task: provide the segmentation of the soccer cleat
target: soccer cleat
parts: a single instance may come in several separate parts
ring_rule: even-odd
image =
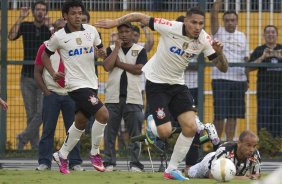
[[[50,170],[50,166],[49,168],[48,166],[44,164],[40,164],[36,169],[37,171],[41,171]]]
[[[60,172],[64,174],[69,174],[70,172],[68,169],[68,160],[66,159],[64,159],[61,157],[59,152],[55,152],[53,155],[53,157],[54,161],[58,164]]]
[[[205,128],[204,124],[200,121],[198,116],[196,116],[195,121],[196,121],[197,129],[197,133],[200,134]]]
[[[207,132],[210,140],[212,141],[213,145],[218,145],[220,142],[220,140],[215,127],[214,124],[210,123],[207,123],[203,126],[205,126],[205,129]]]
[[[155,123],[152,115],[150,115],[147,117],[146,130],[146,137],[148,141],[150,144],[154,144],[156,140],[156,136],[154,134],[152,130],[152,123]]]
[[[95,154],[97,155],[90,155],[90,160],[92,164],[93,167],[98,171],[102,172],[106,171],[106,169],[103,164],[100,154]]]
[[[80,165],[76,165],[72,167],[71,166],[71,170],[78,171],[85,171],[85,169]]]
[[[183,180],[181,181],[185,180],[189,180],[190,179],[186,177],[182,175],[182,174],[179,170],[175,169],[171,170],[169,173],[165,172],[164,171],[163,177],[166,179]]]

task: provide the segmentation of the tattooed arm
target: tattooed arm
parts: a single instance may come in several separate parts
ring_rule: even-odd
[[[227,60],[225,56],[222,52],[218,53],[220,52],[217,52],[217,57],[213,59],[212,60],[212,61],[215,65],[221,72],[226,73],[228,69],[228,64]]]
[[[150,16],[149,16],[145,14],[134,12],[136,13],[133,13],[127,14],[119,18],[113,20],[107,19],[103,20],[99,20],[95,25],[96,27],[105,28],[109,29],[110,28],[116,27],[127,22],[139,22],[146,26],[150,25],[149,24]]]

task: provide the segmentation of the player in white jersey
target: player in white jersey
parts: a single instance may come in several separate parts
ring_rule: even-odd
[[[209,153],[204,157],[202,161],[193,166],[189,168],[185,169],[185,175],[192,178],[212,178],[211,171],[210,173],[211,166],[214,162],[216,160],[220,158],[227,158],[231,160],[235,164],[236,170],[236,179],[258,179],[260,176],[260,166],[261,160],[259,152],[256,148],[258,141],[257,135],[250,131],[246,130],[240,134],[238,143],[232,142],[227,142],[223,144],[214,152]]]
[[[65,81],[69,96],[75,101],[76,107],[75,122],[69,129],[64,143],[60,150],[53,154],[53,158],[58,164],[61,172],[65,174],[69,173],[67,166],[68,161],[67,158],[69,153],[77,143],[85,129],[87,122],[91,115],[94,115],[95,119],[91,132],[92,142],[92,147],[90,153],[90,159],[94,168],[99,171],[105,171],[100,155],[99,147],[109,115],[107,109],[97,97],[98,81],[95,71],[94,60],[94,49],[97,48],[100,55],[104,53],[100,37],[95,27],[87,24],[81,24],[82,15],[84,11],[84,7],[81,1],[67,1],[64,5],[62,11],[63,16],[67,23],[64,28],[53,34],[53,35],[48,42],[42,56],[42,60],[45,67],[52,76],[54,80],[59,80],[64,74],[60,72],[55,72],[50,62],[50,56],[59,48],[61,57],[65,66]]]
[[[157,127],[158,137],[165,139],[169,137],[172,133],[171,116],[177,119],[183,131],[179,136],[175,144],[173,152],[168,167],[164,173],[164,178],[168,179],[187,180],[177,169],[179,164],[184,158],[190,147],[197,129],[199,130],[203,127],[195,123],[196,116],[193,106],[193,100],[184,81],[184,72],[190,61],[202,52],[223,72],[227,71],[228,65],[222,52],[223,46],[220,42],[214,40],[203,30],[204,24],[204,13],[197,8],[193,8],[186,13],[186,21],[183,23],[174,21],[170,21],[162,18],[154,18],[141,13],[131,13],[114,20],[101,20],[96,23],[96,27],[111,28],[127,22],[140,22],[154,30],[158,31],[161,35],[157,50],[153,57],[147,63],[142,69],[147,80],[146,85],[146,93],[151,112],[156,122]]]

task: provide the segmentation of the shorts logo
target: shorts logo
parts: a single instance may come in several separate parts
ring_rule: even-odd
[[[89,100],[93,106],[97,104],[98,104],[98,99],[93,95],[94,96],[89,96],[88,102]]]
[[[157,118],[159,119],[162,119],[166,116],[164,110],[164,108],[158,108],[157,112],[156,110],[157,114]]]

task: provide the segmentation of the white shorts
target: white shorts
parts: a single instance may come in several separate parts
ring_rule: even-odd
[[[202,161],[193,166],[189,168],[188,172],[188,176],[192,178],[208,178],[209,176],[209,167],[208,169],[210,158],[211,160],[211,157],[215,155],[215,152],[210,152],[212,153],[207,154],[203,159]]]

